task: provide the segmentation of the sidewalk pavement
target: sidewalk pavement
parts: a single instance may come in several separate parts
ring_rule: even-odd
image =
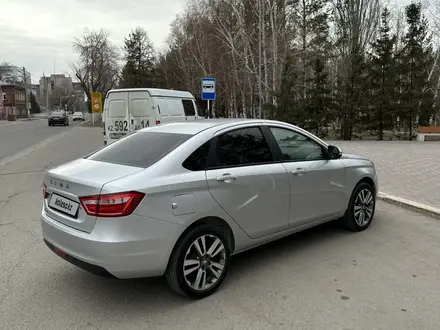
[[[329,143],[341,147],[343,152],[361,155],[370,158],[375,164],[379,178],[380,199],[417,210],[423,210],[427,213],[436,217],[440,218],[440,143],[436,142],[394,141],[326,141]]]

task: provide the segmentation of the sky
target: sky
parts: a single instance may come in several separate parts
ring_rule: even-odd
[[[165,42],[170,30],[170,24],[178,13],[182,12],[184,6],[187,0],[0,0],[0,63],[5,61],[21,67],[25,66],[27,71],[32,73],[32,82],[37,84],[43,73],[49,75],[53,73],[67,73],[72,74],[69,64],[76,60],[76,56],[72,49],[72,44],[75,37],[80,37],[86,27],[97,30],[103,28],[110,32],[110,37],[115,45],[122,47],[124,39],[136,26],[142,26],[146,31],[157,50],[163,49]],[[412,0],[381,0],[392,8],[401,8]],[[423,0],[425,4],[436,0]]]
[[[72,43],[75,37],[80,37],[86,27],[98,30],[102,28],[110,32],[110,39],[118,46],[122,47],[124,39],[137,25],[145,29],[156,48],[163,48],[170,29],[170,24],[177,14],[183,10],[186,0],[0,0],[0,63],[5,61],[14,65],[23,66],[32,74],[32,82],[37,84],[43,73],[49,75],[53,73],[72,73],[68,64],[76,60],[76,56],[72,50]]]

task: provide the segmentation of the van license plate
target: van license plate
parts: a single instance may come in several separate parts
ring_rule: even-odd
[[[52,194],[49,204],[50,207],[54,209],[70,215],[74,217],[76,216],[78,208],[79,208],[79,203],[73,201],[69,199],[63,197],[56,194]]]
[[[110,139],[118,139],[127,135],[125,134],[127,133],[121,132],[117,133],[110,133]]]

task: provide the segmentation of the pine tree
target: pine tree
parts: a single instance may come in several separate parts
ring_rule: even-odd
[[[147,32],[143,29],[138,27],[130,33],[128,38],[125,38],[125,44],[123,48],[124,50],[126,62],[122,70],[120,86],[126,88],[156,87],[157,83],[157,76],[155,68],[155,59],[153,46],[148,37]]]
[[[30,102],[31,106],[30,113],[34,114],[42,112],[41,111],[40,107],[33,93],[30,93]]]
[[[296,82],[298,78],[298,73],[296,67],[296,63],[295,59],[290,55],[286,60],[281,79],[281,87],[279,92],[277,96],[278,103],[277,107],[275,111],[275,117],[280,120],[291,123],[298,124],[298,114],[295,110],[297,103],[298,96],[297,98]]]
[[[427,20],[422,14],[422,6],[420,2],[408,5],[405,9],[406,18],[408,26],[408,30],[403,39],[403,47],[399,57],[399,72],[401,75],[401,101],[400,114],[403,120],[405,120],[409,132],[408,139],[412,139],[414,127],[418,120],[418,124],[426,124],[430,115],[433,111],[433,95],[430,91],[428,78],[430,69],[432,66],[432,51],[431,38],[428,31],[428,24]]]
[[[381,16],[381,25],[379,31],[379,38],[372,44],[372,52],[370,55],[370,62],[371,66],[369,71],[370,93],[371,103],[373,107],[372,120],[372,124],[371,128],[378,130],[379,136],[379,140],[383,140],[383,132],[385,128],[392,128],[393,124],[393,113],[394,107],[393,102],[394,86],[396,71],[394,57],[394,49],[397,37],[390,34],[390,11],[385,7]]]
[[[306,107],[305,112],[307,115],[306,123],[304,127],[309,130],[314,132],[317,135],[321,135],[321,129],[327,124],[330,119],[331,111],[334,107],[334,103],[332,98],[331,91],[328,87],[328,74],[326,71],[325,63],[322,57],[318,56],[314,59],[313,72],[313,78],[309,79],[310,87],[307,94],[308,98],[308,103]]]
[[[293,109],[295,120],[299,126],[318,132],[320,127],[326,123],[327,115],[327,105],[330,96],[330,92],[327,88],[327,78],[326,65],[331,46],[329,39],[329,23],[328,0],[299,0],[296,12],[296,18],[298,22],[298,32],[300,39],[299,43],[301,52],[299,64],[300,64],[299,75],[296,88],[298,92],[297,100]]]

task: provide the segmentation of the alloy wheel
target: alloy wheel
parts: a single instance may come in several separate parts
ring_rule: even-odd
[[[183,273],[186,284],[194,291],[205,291],[211,288],[220,280],[225,269],[226,255],[226,249],[221,239],[214,235],[209,234],[198,237],[189,247],[185,255],[183,265]]]
[[[357,224],[361,227],[366,226],[372,219],[374,211],[374,199],[373,195],[371,191],[367,189],[362,189],[358,194],[355,200],[354,207],[354,218]]]

